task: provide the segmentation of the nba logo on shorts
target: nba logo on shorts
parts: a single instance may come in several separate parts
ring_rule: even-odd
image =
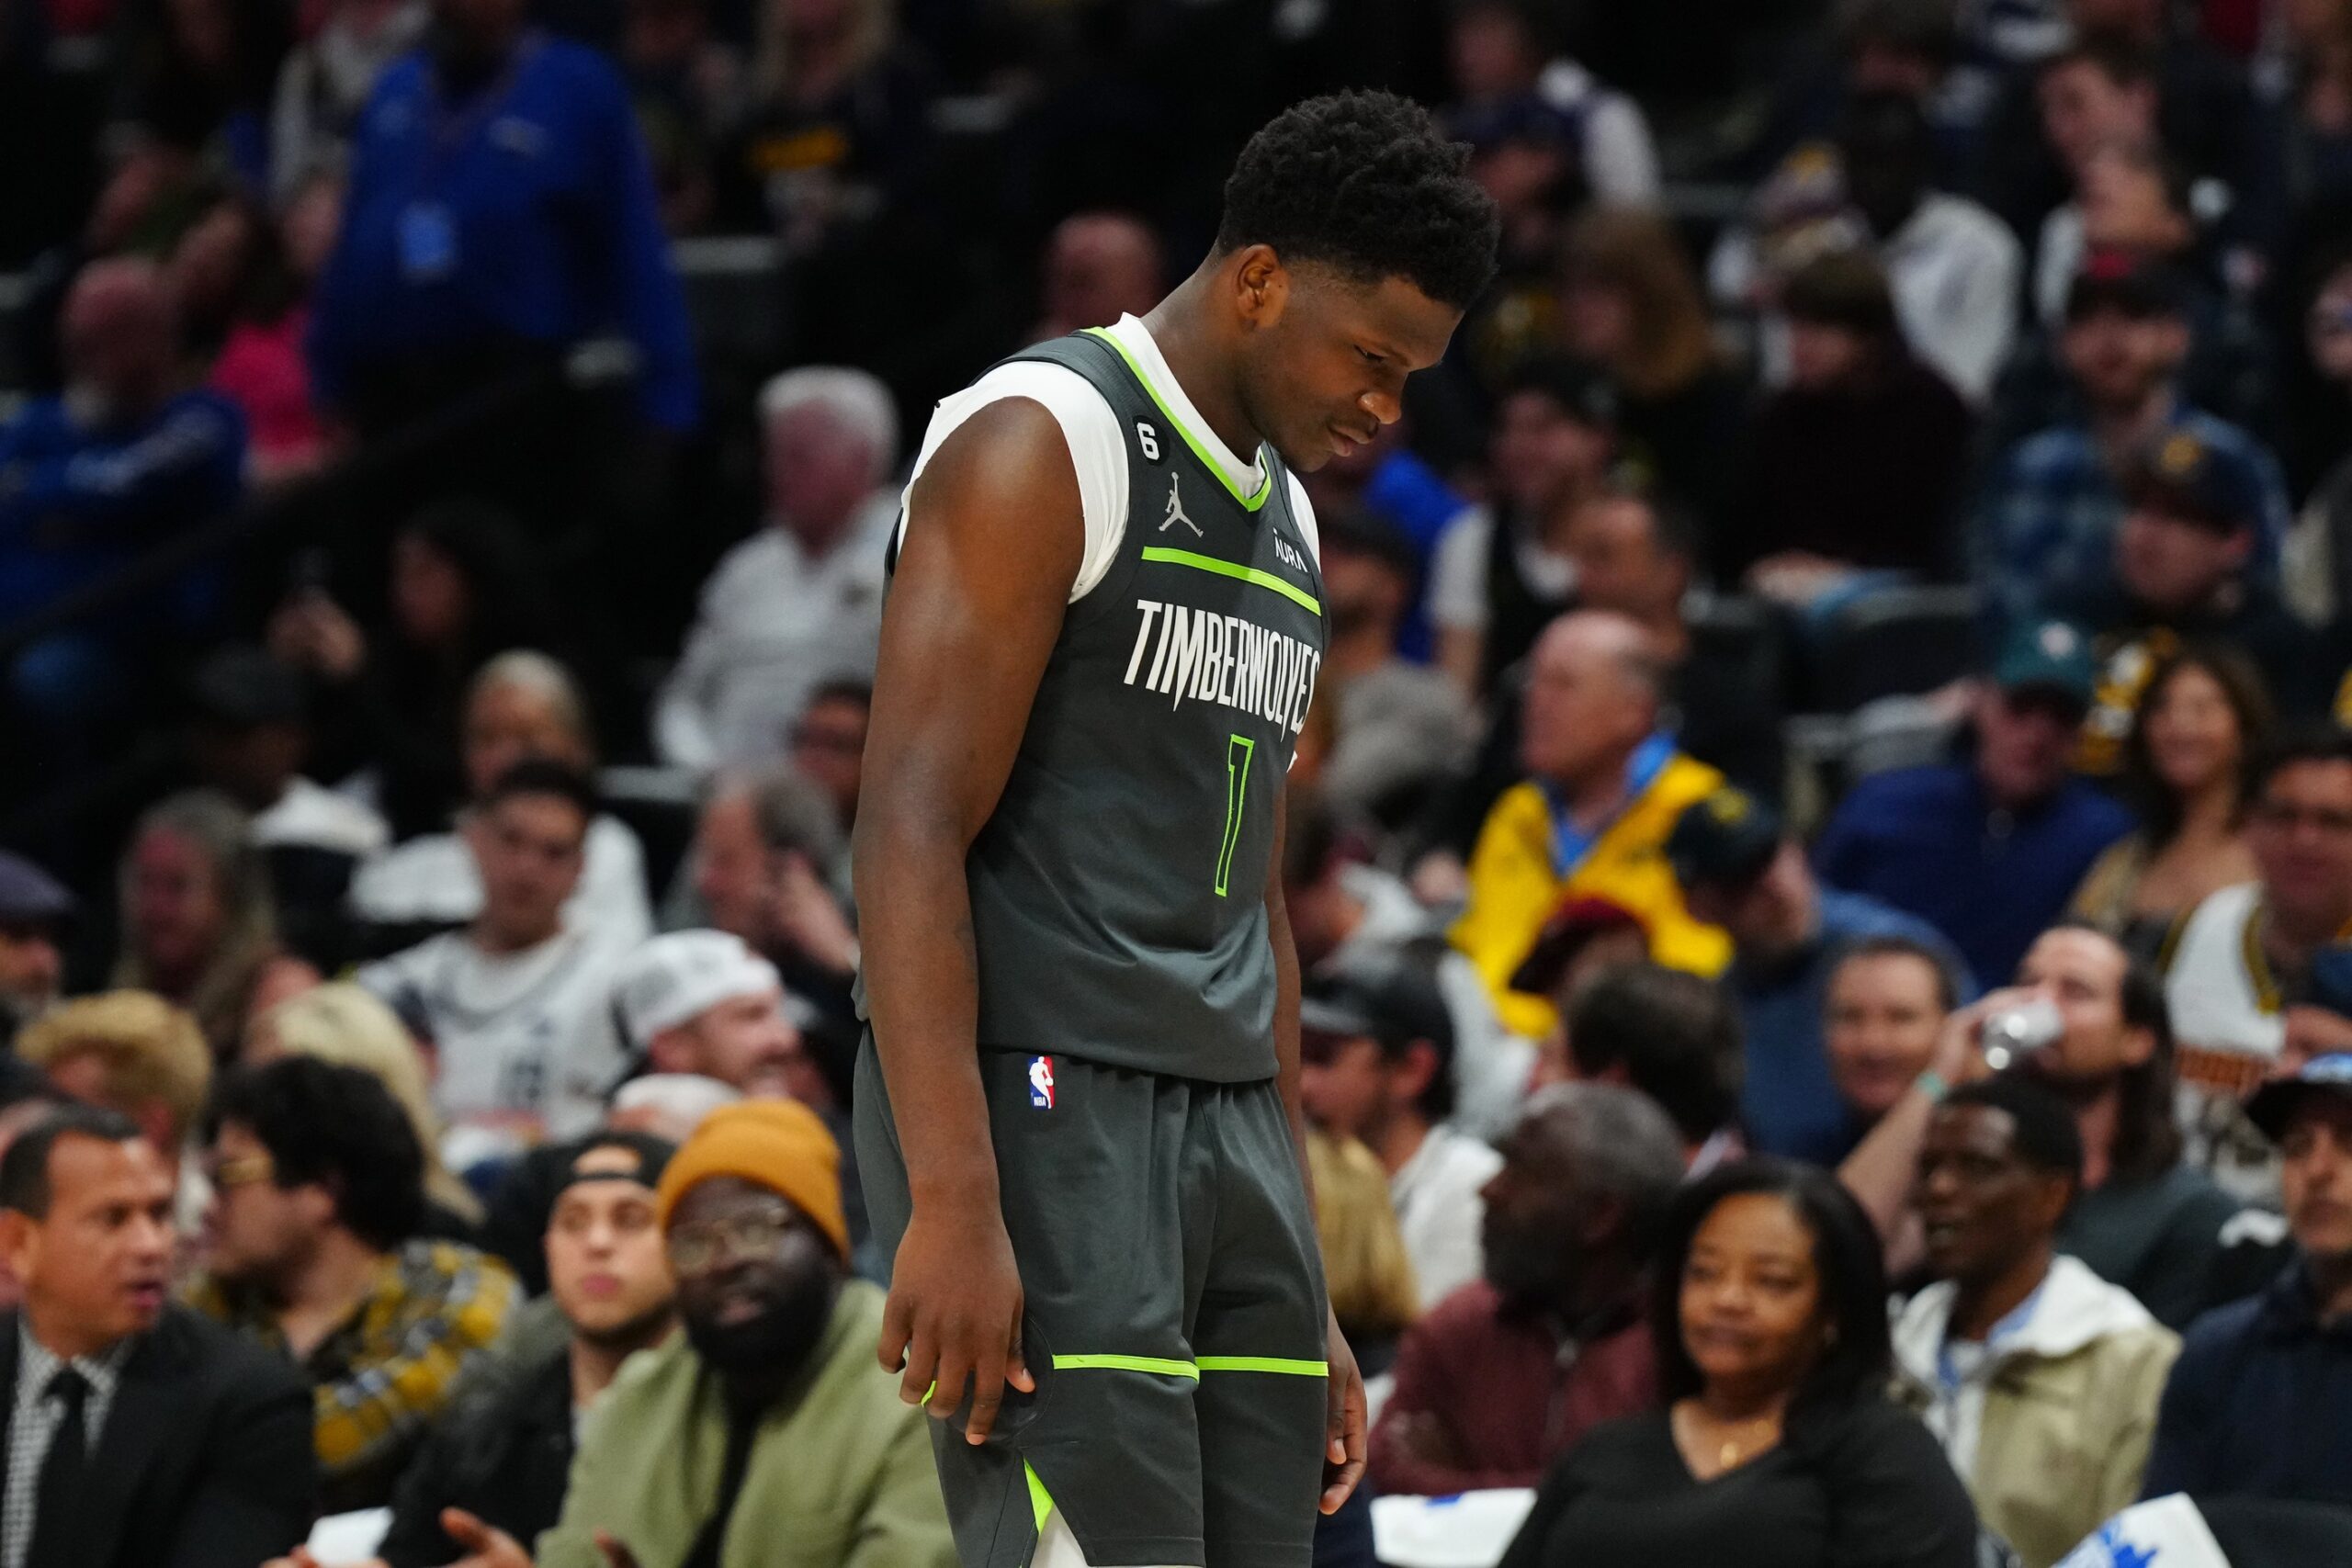
[[[1052,1110],[1057,1102],[1052,1058],[1046,1055],[1032,1057],[1028,1069],[1032,1108]]]

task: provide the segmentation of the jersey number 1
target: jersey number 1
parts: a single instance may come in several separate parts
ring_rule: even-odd
[[[1215,888],[1218,897],[1227,897],[1230,872],[1238,842],[1246,799],[1247,782],[1254,750],[1254,740],[1238,734],[1229,737],[1227,763],[1228,789],[1227,807],[1221,853],[1217,863]]]

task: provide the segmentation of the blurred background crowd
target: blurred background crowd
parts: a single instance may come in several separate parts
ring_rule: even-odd
[[[1394,1498],[1540,1488],[1510,1568],[1691,1560],[1927,1567],[1948,1539],[2046,1568],[2141,1495],[2196,1496],[2228,1562],[2328,1562],[2352,1504],[2352,0],[0,0],[0,1252],[24,1301],[0,1566],[254,1568],[325,1514],[374,1511],[391,1563],[601,1563],[595,1531],[616,1530],[648,1568],[948,1562],[920,1424],[870,1364],[877,1257],[846,1151],[859,946],[847,863],[899,488],[933,403],[1026,344],[1147,311],[1207,250],[1232,155],[1281,107],[1341,85],[1387,85],[1434,108],[1503,214],[1502,274],[1377,443],[1312,475],[1330,649],[1291,784],[1284,886],[1306,972],[1306,1086],[1333,1298],[1377,1382],[1373,1488]],[[1640,1414],[1746,1379],[1842,1411],[1745,1494],[1694,1490],[1668,1538],[1590,1499],[1700,1485]],[[248,1454],[253,1507],[201,1509],[98,1436],[175,1356],[191,1451]],[[77,1540],[42,1525],[81,1484],[153,1502]],[[629,1420],[576,1453],[572,1420],[641,1348]],[[1797,1237],[1791,1299],[1704,1259],[1774,1255],[1773,1225]],[[1326,1532],[1332,1563],[1373,1561],[1362,1507]],[[34,1330],[48,1319],[134,1324],[79,1346]],[[289,1366],[313,1396],[292,1421],[264,1396]],[[58,1240],[84,1199],[106,1245]]]

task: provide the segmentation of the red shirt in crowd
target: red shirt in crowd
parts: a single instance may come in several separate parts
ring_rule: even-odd
[[[1394,1368],[1395,1386],[1370,1439],[1371,1472],[1383,1494],[1438,1496],[1471,1490],[1535,1486],[1555,1460],[1595,1424],[1652,1408],[1657,1400],[1652,1336],[1639,1313],[1611,1333],[1580,1343],[1564,1337],[1546,1314],[1509,1309],[1492,1286],[1480,1280],[1454,1292],[1405,1335]]]

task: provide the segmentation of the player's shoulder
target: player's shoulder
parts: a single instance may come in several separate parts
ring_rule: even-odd
[[[1009,446],[1016,457],[1049,443],[1067,448],[1083,487],[1091,477],[1123,489],[1126,475],[1125,434],[1117,414],[1101,389],[1077,369],[1053,360],[1022,358],[1003,361],[935,407],[915,468],[919,474],[952,439],[967,454],[975,442],[991,449]]]
[[[1038,404],[1066,424],[1073,419],[1117,429],[1116,414],[1102,389],[1074,367],[1058,359],[1012,358],[995,365],[963,389],[942,402],[933,415],[933,423],[959,424],[984,407],[1010,400],[1025,400]]]

